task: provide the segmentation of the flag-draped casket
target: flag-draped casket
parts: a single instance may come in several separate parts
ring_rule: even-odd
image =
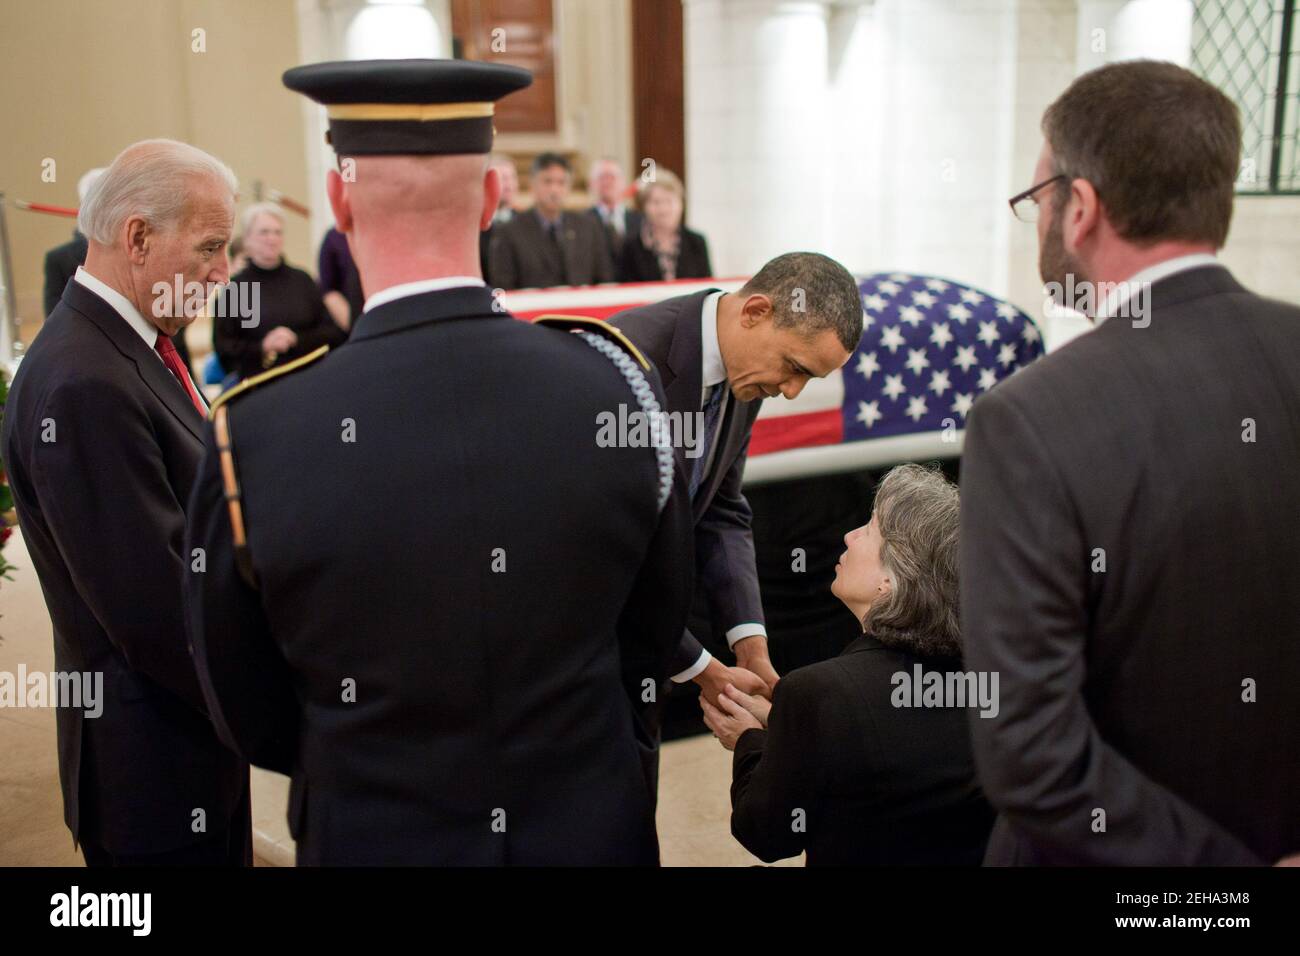
[[[745,480],[752,483],[873,467],[905,461],[953,457],[959,455],[967,412],[979,395],[1044,352],[1036,323],[1014,305],[962,284],[939,278],[894,272],[859,277],[865,318],[863,339],[845,367],[822,380],[813,379],[796,400],[766,399],[753,432]],[[509,292],[503,295],[503,306],[525,320],[549,313],[577,314],[603,319],[628,308],[714,286],[730,292],[742,287],[743,278]]]

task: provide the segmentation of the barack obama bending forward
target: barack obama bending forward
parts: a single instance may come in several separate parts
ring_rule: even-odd
[[[678,683],[694,680],[711,702],[731,683],[748,693],[769,694],[778,677],[770,662],[751,531],[752,513],[741,488],[751,432],[764,398],[778,396],[793,400],[812,377],[824,377],[845,364],[857,345],[863,330],[863,311],[856,281],[842,265],[821,254],[800,252],[784,254],[768,262],[736,293],[706,290],[626,311],[610,319],[654,362],[664,383],[668,412],[701,416],[700,444],[688,449],[683,442],[674,449],[678,467],[687,479],[696,538],[694,552],[681,560],[694,564],[697,585],[708,608],[712,626],[734,652],[739,666],[728,667],[714,657],[688,629],[681,632],[672,659],[672,679]],[[645,708],[646,720],[657,736],[663,702]],[[647,769],[654,780],[654,762]]]

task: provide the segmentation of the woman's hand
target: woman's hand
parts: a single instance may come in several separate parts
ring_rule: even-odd
[[[725,692],[730,699],[737,703],[754,716],[763,728],[767,727],[771,704],[770,700],[760,696],[750,695],[740,690],[733,685],[727,685]]]
[[[717,706],[708,701],[702,694],[699,699],[704,713],[705,723],[728,751],[734,750],[737,740],[748,729],[764,729],[756,716],[724,693],[717,696]]]

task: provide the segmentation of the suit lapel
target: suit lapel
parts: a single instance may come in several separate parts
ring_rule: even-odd
[[[701,318],[702,304],[708,292],[693,295],[683,300],[675,323],[666,363],[671,373],[671,379],[664,382],[665,394],[669,410],[687,414],[698,413],[701,407],[702,371],[702,345]],[[685,457],[686,449],[680,445],[675,450],[675,456],[688,475],[696,460]]]
[[[534,262],[538,260],[540,251],[544,248],[542,244],[549,241],[548,237],[539,216],[534,209],[520,214],[524,218],[523,227],[526,233],[524,237],[525,247],[523,253],[528,256],[529,260]],[[542,260],[546,258],[545,253],[540,253]]]
[[[729,468],[727,464],[737,455],[758,414],[760,402],[740,403],[732,395],[729,400],[728,408],[719,429],[719,442],[710,471],[695,501],[696,519],[700,518],[717,491]]]
[[[562,213],[557,228],[557,237],[560,250],[562,270],[565,283],[574,286],[577,273],[575,266],[577,239],[576,230],[572,217],[567,213]]]
[[[674,376],[671,384],[665,386],[670,409],[676,411],[699,411],[701,406],[702,372],[702,341],[701,318],[703,302],[714,290],[706,290],[683,299],[674,324],[674,331],[667,358],[667,363]]]
[[[734,452],[732,448],[734,427],[738,417],[739,404],[734,397],[728,394],[724,413],[718,425],[716,448],[710,468],[703,481],[694,503],[698,519],[716,493],[717,488],[726,472],[724,462],[728,461]]]
[[[167,368],[156,353],[152,351],[141,337],[113,307],[78,282],[72,280],[64,291],[63,301],[96,325],[123,356],[134,364],[143,382],[201,445],[203,420],[183,386]]]

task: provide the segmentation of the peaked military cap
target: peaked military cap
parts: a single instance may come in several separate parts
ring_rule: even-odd
[[[338,155],[482,154],[492,151],[494,103],[505,95],[531,85],[532,73],[519,67],[474,61],[442,59],[330,61],[291,68],[282,75],[285,86],[326,106],[329,123],[327,139]]]

